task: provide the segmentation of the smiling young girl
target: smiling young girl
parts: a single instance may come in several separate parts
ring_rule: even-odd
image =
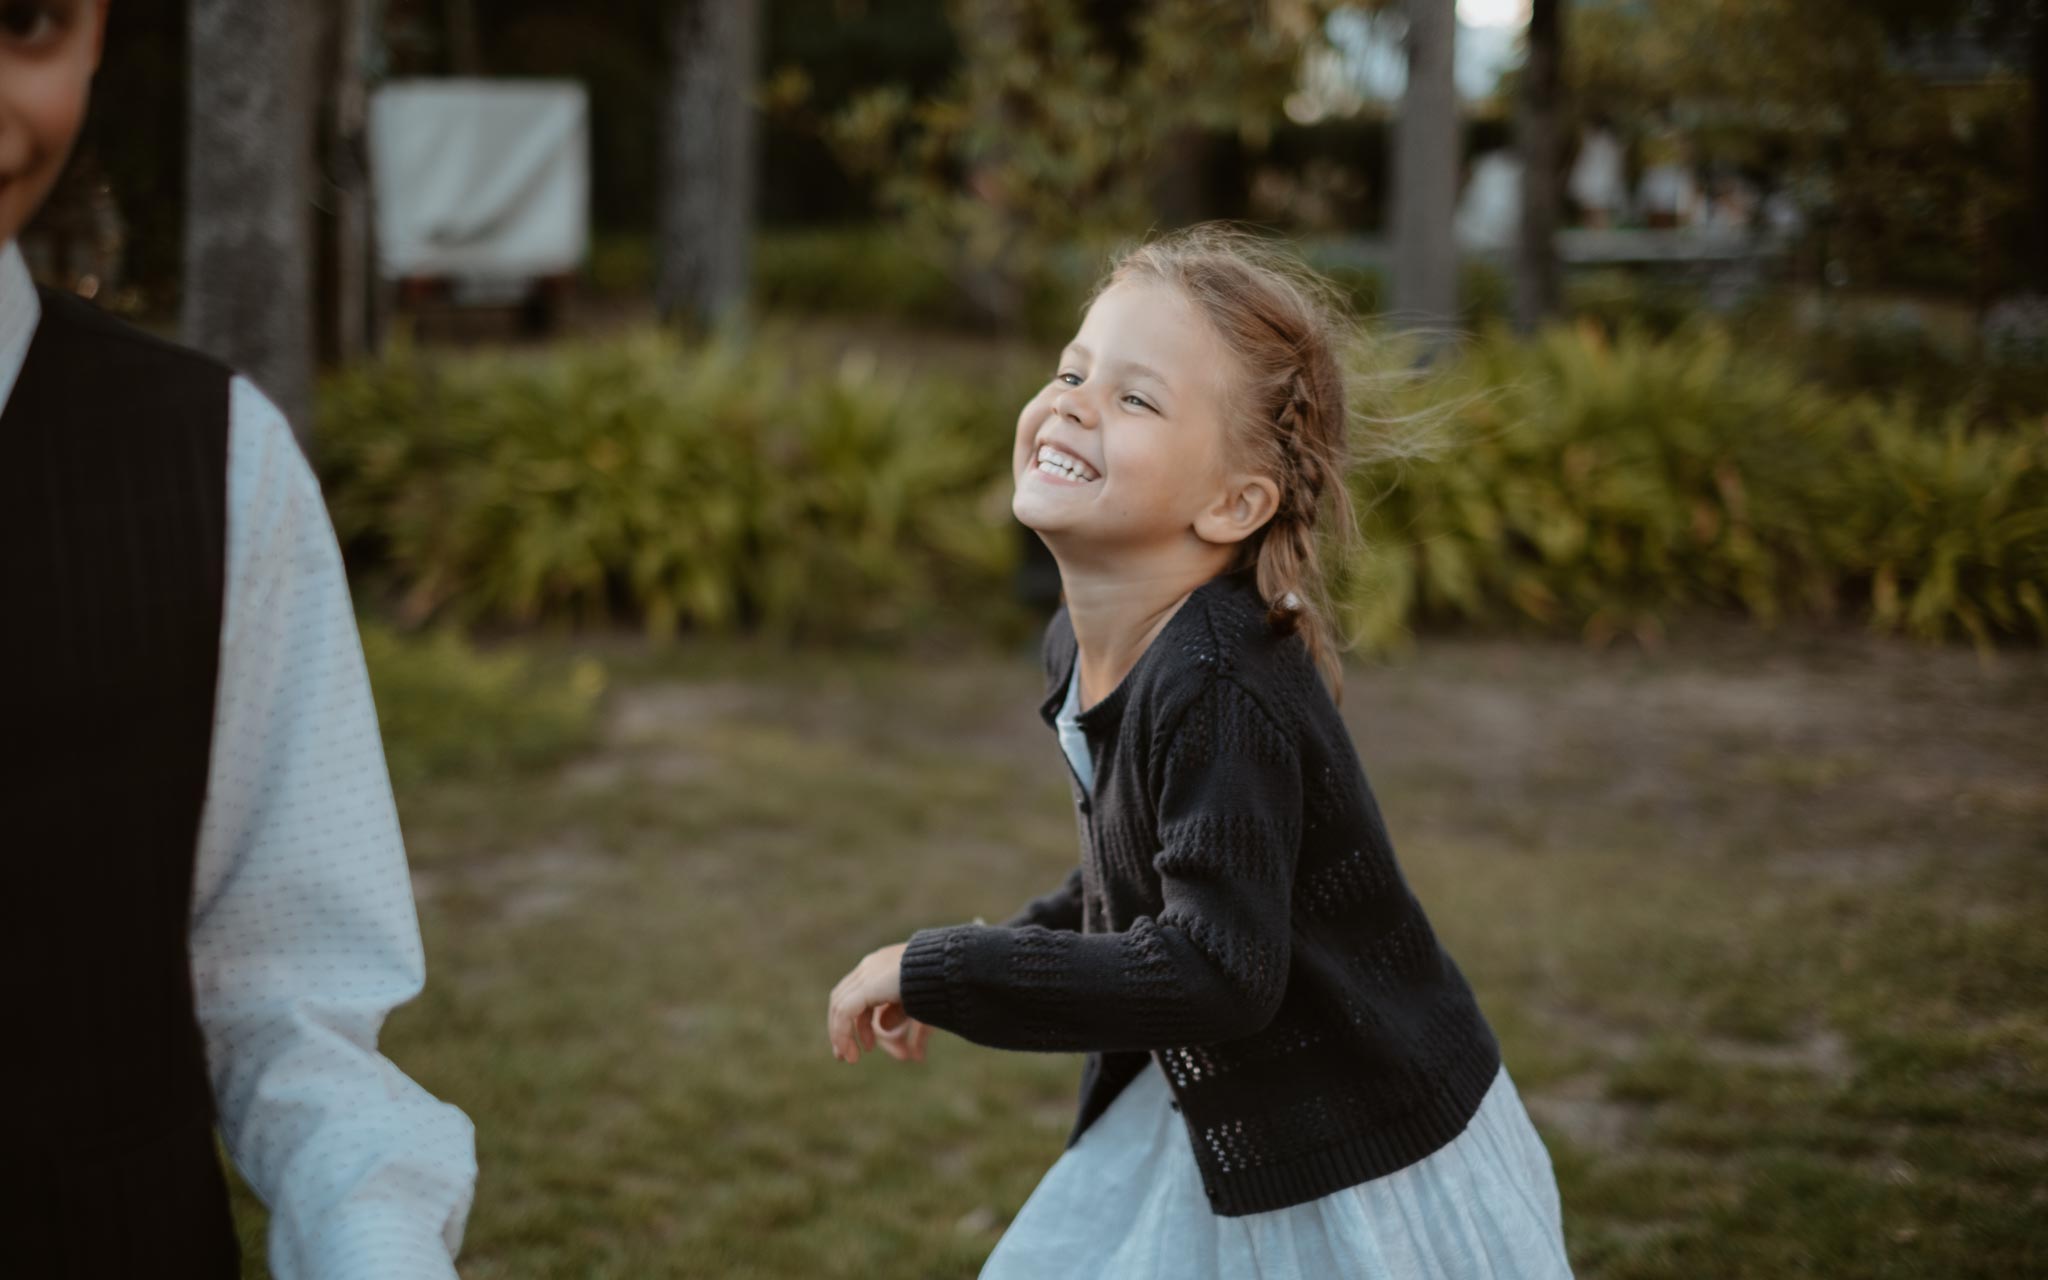
[[[1082,863],[1061,886],[1001,925],[932,929],[866,957],[833,991],[827,1018],[834,1053],[851,1062],[877,1044],[896,1058],[921,1058],[931,1026],[995,1048],[1088,1053],[1076,1134],[989,1259],[983,1277],[1549,1277],[1569,1275],[1553,1173],[1471,992],[1405,882],[1332,695],[1341,674],[1320,591],[1318,525],[1351,518],[1344,488],[1348,421],[1335,315],[1314,277],[1252,239],[1210,226],[1158,240],[1129,253],[1108,276],[1050,381],[1017,420],[1014,513],[1046,541],[1060,566],[1066,603],[1047,631],[1045,714],[1070,765],[1083,833]]]

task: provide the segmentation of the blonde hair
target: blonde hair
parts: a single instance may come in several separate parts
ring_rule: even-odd
[[[1341,647],[1323,559],[1325,537],[1343,550],[1356,538],[1356,519],[1347,483],[1350,461],[1347,382],[1341,347],[1354,331],[1333,287],[1287,251],[1229,224],[1205,223],[1150,240],[1120,254],[1094,293],[1126,281],[1154,281],[1176,288],[1209,321],[1239,362],[1229,413],[1234,444],[1248,468],[1273,480],[1280,493],[1275,514],[1242,546],[1236,568],[1256,567],[1256,583],[1271,625],[1282,634],[1299,634],[1334,695],[1342,697]]]

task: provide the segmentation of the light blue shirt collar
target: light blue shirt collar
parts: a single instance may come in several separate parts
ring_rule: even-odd
[[[4,411],[41,318],[41,304],[28,269],[17,244],[10,240],[0,250],[0,411]]]
[[[1094,782],[1092,752],[1085,733],[1079,723],[1080,708],[1080,673],[1078,657],[1069,681],[1064,704],[1054,720],[1059,741],[1076,775],[1086,789],[1092,794]]]

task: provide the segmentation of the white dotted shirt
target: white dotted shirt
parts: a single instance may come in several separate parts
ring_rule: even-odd
[[[405,856],[341,557],[315,480],[279,411],[251,383],[237,377],[231,385],[227,488],[227,577],[210,773],[195,868],[190,945],[196,999],[224,1141],[240,1172],[270,1207],[269,1262],[277,1280],[440,1280],[452,1277],[475,1182],[474,1130],[461,1111],[435,1099],[378,1052],[376,1039],[387,1013],[423,989],[424,959]],[[4,410],[40,316],[40,304],[16,246],[0,247],[0,410]]]

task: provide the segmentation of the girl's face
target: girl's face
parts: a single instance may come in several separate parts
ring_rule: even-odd
[[[1062,353],[1054,379],[1025,406],[1018,421],[1013,461],[1015,516],[1059,550],[1094,554],[1229,545],[1254,532],[1272,512],[1272,482],[1233,471],[1226,433],[1227,394],[1236,362],[1213,329],[1177,290],[1154,281],[1126,280],[1105,290],[1090,308],[1076,337]]]
[[[82,123],[93,74],[98,64],[108,0],[0,0],[0,244],[13,239],[33,216],[57,180]]]

